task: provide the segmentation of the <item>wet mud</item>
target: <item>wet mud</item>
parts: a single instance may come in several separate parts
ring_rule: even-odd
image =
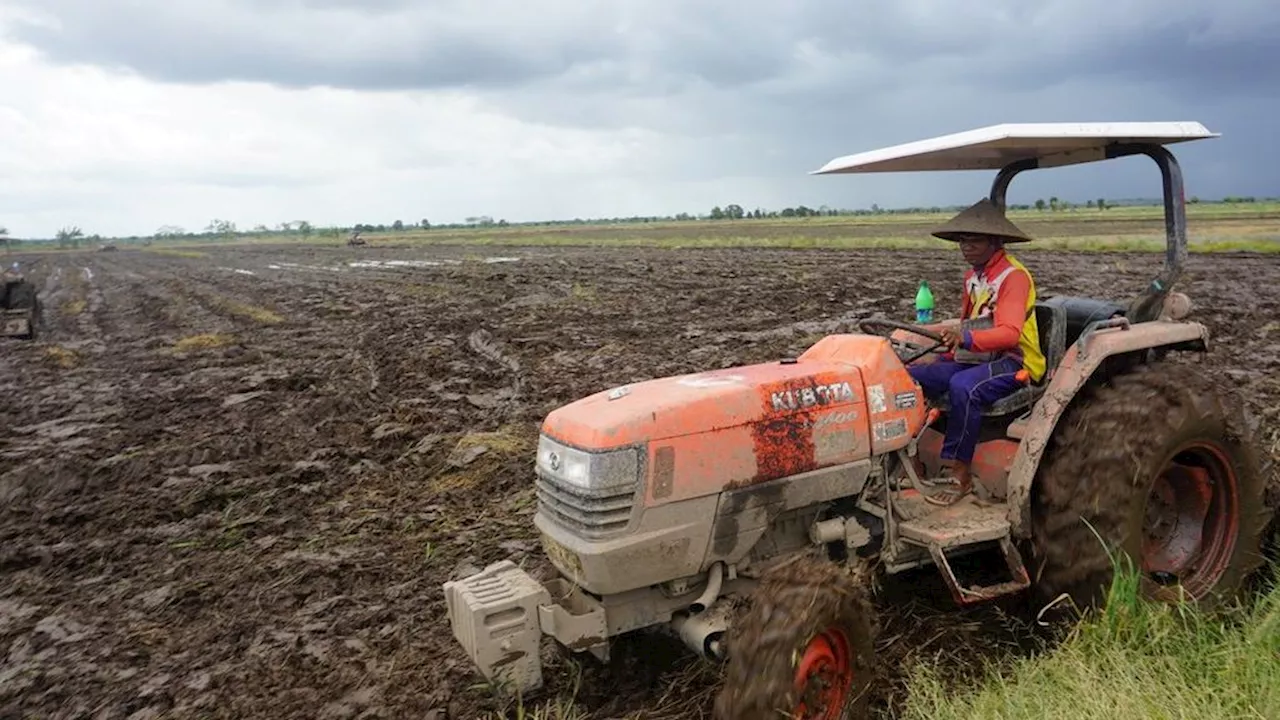
[[[589,393],[632,381],[797,355],[822,335],[875,312],[910,321],[918,281],[929,279],[944,315],[957,310],[960,258],[946,252],[590,249],[458,248],[239,247],[175,255],[139,250],[30,256],[28,271],[42,291],[45,326],[36,342],[4,341],[0,351],[0,717],[473,718],[512,710],[487,690],[451,637],[440,586],[446,581],[508,557],[541,576],[550,572],[536,541],[531,470],[538,423],[549,410]],[[1280,260],[1266,256],[1193,256],[1185,289],[1213,334],[1211,362],[1224,366],[1263,425],[1267,457],[1274,457],[1280,420]],[[608,669],[548,654],[546,698],[577,690],[578,708],[593,717],[709,717],[716,676],[667,638],[642,636],[621,640]],[[914,658],[951,657],[960,676],[986,653],[1018,645],[1026,630],[998,607],[952,612],[940,584],[933,602],[924,575],[881,614],[877,652],[886,668],[872,707],[887,707]],[[1042,291],[1125,300],[1153,275],[1161,258],[1155,255],[1023,253]]]

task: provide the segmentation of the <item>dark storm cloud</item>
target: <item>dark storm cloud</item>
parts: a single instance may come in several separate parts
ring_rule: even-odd
[[[1182,92],[1218,95],[1244,90],[1272,94],[1280,74],[1280,47],[1274,41],[1280,30],[1280,7],[1269,0],[1238,0],[1215,7],[1210,3],[1142,3],[1146,9],[1112,25],[1105,11],[1098,10],[1096,30],[1086,35],[1087,24],[1083,25],[1077,53],[1060,53],[1057,72],[1068,77],[1106,76],[1140,82],[1154,82]]]
[[[1218,7],[1197,0],[1053,0],[1048,2],[905,0],[851,3],[843,0],[796,0],[790,4],[743,0],[432,0],[141,0],[124,4],[90,0],[11,0],[56,22],[13,24],[9,33],[55,60],[125,67],[155,79],[180,82],[255,80],[287,86],[322,85],[366,89],[514,86],[538,81],[573,80],[575,89],[626,95],[660,95],[691,86],[733,87],[790,79],[806,94],[817,72],[840,84],[824,88],[826,93],[850,95],[896,84],[997,83],[1004,87],[1036,88],[1074,77],[1100,75],[1221,90],[1275,83],[1280,61],[1274,38],[1280,30],[1280,7],[1271,0],[1233,0]]]
[[[634,174],[701,179],[734,176],[794,179],[836,155],[999,122],[1083,120],[1201,120],[1225,138],[1185,151],[1193,166],[1202,161],[1216,184],[1198,191],[1280,193],[1280,150],[1252,113],[1280,111],[1280,6],[1273,0],[1232,0],[1215,5],[1201,0],[864,0],[794,0],[790,4],[752,0],[140,0],[124,4],[91,0],[9,0],[55,22],[10,24],[8,34],[55,62],[124,67],[155,80],[190,83],[253,80],[289,87],[323,86],[383,90],[466,88],[492,107],[527,121],[590,128],[642,128],[662,134],[667,145]],[[832,204],[849,188],[899,188],[899,194],[925,197],[945,186],[972,192],[978,180],[911,176],[797,185],[829,194]]]
[[[199,0],[179,3],[168,0],[144,0],[122,7],[99,0],[43,0],[28,5],[31,11],[54,22],[14,22],[9,29],[11,38],[34,47],[52,61],[128,68],[148,78],[169,82],[208,83],[230,80],[260,81],[288,87],[325,86],[375,90],[469,86],[507,86],[541,76],[563,74],[576,64],[593,62],[609,51],[608,34],[597,31],[595,18],[588,12],[575,11],[544,30],[529,27],[517,1],[503,2],[486,14],[477,4],[433,2],[430,7],[387,0],[372,3],[319,0],[288,2],[277,0]]]

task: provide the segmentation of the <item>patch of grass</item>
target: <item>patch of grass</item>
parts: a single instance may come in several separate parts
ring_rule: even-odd
[[[432,486],[435,490],[442,491],[468,490],[474,487],[484,479],[484,473],[468,470],[452,470],[438,477],[433,481]]]
[[[200,251],[161,247],[146,248],[146,251],[160,255],[188,258],[203,258],[208,257],[208,254]]]
[[[817,228],[822,233],[807,234],[763,227],[757,228],[758,234],[719,234],[714,232],[698,233],[696,228],[669,228],[669,234],[629,235],[620,230],[602,228],[595,233],[582,232],[572,235],[511,234],[506,236],[457,234],[446,237],[414,239],[421,244],[437,244],[564,247],[575,246],[644,247],[678,250],[689,249],[761,248],[774,249],[877,249],[896,250],[943,249],[942,241],[929,237],[927,228],[920,228],[919,234],[900,234],[894,226],[885,225],[882,232],[860,232],[840,233],[841,228],[833,226]],[[1133,236],[1124,233],[1068,236],[1040,235],[1031,230],[1035,242],[1020,248],[1020,251],[1067,250],[1086,252],[1163,252],[1167,244],[1161,232]],[[1280,222],[1275,230],[1265,235],[1218,233],[1203,237],[1225,238],[1200,241],[1194,233],[1188,245],[1193,253],[1239,252],[1280,253]]]
[[[60,309],[62,314],[69,316],[73,316],[78,315],[84,311],[88,303],[83,299],[64,302]]]
[[[573,695],[565,694],[527,707],[522,701],[516,703],[514,707],[503,714],[490,714],[483,716],[486,720],[586,720],[590,716],[576,704]]]
[[[447,291],[444,287],[437,285],[433,285],[413,283],[404,283],[396,286],[397,291],[416,298],[427,300],[437,300],[442,298],[447,295]]]
[[[1152,603],[1139,598],[1137,574],[1127,568],[1117,574],[1105,611],[1087,616],[1057,649],[1047,655],[1016,660],[1006,667],[989,667],[984,684],[970,691],[951,687],[928,665],[915,669],[903,715],[906,720],[1016,720],[1170,718],[1224,719],[1280,717],[1280,586],[1261,598],[1252,606],[1210,616],[1190,606]]]
[[[951,216],[951,212],[824,217],[634,222],[563,223],[555,224],[421,229],[369,234],[370,243],[391,242],[396,244],[489,247],[520,246],[534,247],[586,246],[684,248],[866,248],[889,249],[942,248],[946,245],[930,236],[931,231]],[[1163,209],[1157,206],[1107,208],[1079,208],[1058,211],[1014,210],[1009,216],[1037,240],[1030,248],[1108,251],[1160,252],[1164,249]],[[1280,204],[1272,203],[1231,204],[1194,204],[1187,206],[1191,244],[1198,252],[1252,251],[1280,252]],[[478,257],[471,252],[468,262]]]
[[[268,309],[232,300],[225,300],[218,303],[222,309],[231,314],[266,324],[276,324],[284,321],[284,317]]]
[[[595,302],[598,298],[598,293],[595,285],[588,285],[580,283],[575,283],[571,290],[570,296],[573,300],[590,304]]]
[[[173,343],[172,349],[176,352],[183,353],[226,346],[235,340],[234,336],[218,333],[204,333],[181,338]]]
[[[441,490],[453,490],[471,488],[491,478],[502,463],[510,459],[525,456],[532,458],[536,445],[536,432],[524,426],[510,425],[495,431],[468,433],[460,438],[450,453],[448,461],[466,462],[460,467],[449,464],[433,483],[434,488]]]
[[[486,446],[490,451],[508,457],[526,452],[532,448],[534,439],[529,429],[523,426],[512,426],[504,427],[496,431],[468,433],[458,441],[457,448],[463,450],[479,446]]]
[[[44,349],[44,357],[63,369],[70,369],[79,365],[80,359],[79,354],[74,351],[59,345],[53,345]]]
[[[554,697],[546,699],[534,705],[526,705],[524,699],[517,694],[511,693],[499,685],[486,683],[489,690],[494,693],[506,698],[508,707],[499,714],[491,713],[482,717],[487,720],[585,720],[589,716],[577,704],[575,699],[581,684],[581,670],[577,663],[570,662],[568,666],[570,673],[570,687],[563,692]]]
[[[570,222],[522,225],[433,228],[366,234],[370,244],[471,246],[475,247],[540,247],[583,246],[683,248],[853,248],[904,249],[945,247],[929,233],[952,215],[950,211],[788,218],[631,222]],[[1161,252],[1164,248],[1163,207],[1153,206],[1098,208],[1078,207],[1056,211],[1015,210],[1008,213],[1011,219],[1036,239],[1035,247],[1092,251]],[[1199,252],[1280,252],[1280,202],[1231,203],[1193,203],[1186,207],[1192,247]],[[272,235],[247,235],[199,243],[196,247],[242,246],[259,244],[319,246],[343,245],[339,239],[323,235],[304,237]],[[195,251],[161,246],[150,251],[184,255]],[[467,257],[468,264],[479,259],[474,253]]]

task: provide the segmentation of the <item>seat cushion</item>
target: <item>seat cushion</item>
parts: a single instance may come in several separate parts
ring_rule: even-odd
[[[1044,386],[1027,385],[1002,398],[983,410],[983,417],[997,417],[1029,409],[1044,392]],[[946,410],[949,406],[949,392],[943,394],[935,400],[930,400],[929,405]]]

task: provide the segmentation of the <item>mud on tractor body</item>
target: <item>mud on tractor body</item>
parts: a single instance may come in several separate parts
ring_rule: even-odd
[[[1205,602],[1235,593],[1261,561],[1263,482],[1243,408],[1213,379],[1210,365],[1165,362],[1168,353],[1207,351],[1208,330],[1188,320],[1189,299],[1173,291],[1187,253],[1181,172],[1165,143],[1214,136],[1195,122],[1122,124],[1002,126],[836,159],[819,173],[996,168],[991,198],[1001,208],[1012,176],[1023,170],[1138,154],[1153,157],[1162,172],[1168,235],[1165,271],[1128,306],[1087,298],[1051,296],[1034,307],[1049,372],[985,412],[982,440],[974,460],[975,494],[944,508],[923,502],[920,480],[938,474],[946,405],[931,406],[906,370],[907,363],[932,361],[943,323],[921,327],[872,317],[858,322],[860,332],[827,336],[794,359],[643,382],[598,393],[550,413],[544,422],[536,459],[537,529],[559,577],[543,584],[508,560],[444,585],[452,631],[485,676],[527,693],[542,685],[540,643],[548,635],[566,648],[607,659],[611,638],[642,628],[664,625],[699,654],[729,663],[716,710],[724,718],[837,717],[864,702],[872,650],[868,573],[935,567],[960,605],[1026,592],[1046,603],[1064,594],[1083,605],[1099,602],[1110,583],[1113,567],[1093,531],[1133,559],[1149,596],[1182,596]],[[966,577],[965,565],[977,565],[985,577]]]
[[[0,274],[0,337],[8,337],[26,339],[34,339],[39,321],[40,305],[36,287],[19,272],[11,268]]]

